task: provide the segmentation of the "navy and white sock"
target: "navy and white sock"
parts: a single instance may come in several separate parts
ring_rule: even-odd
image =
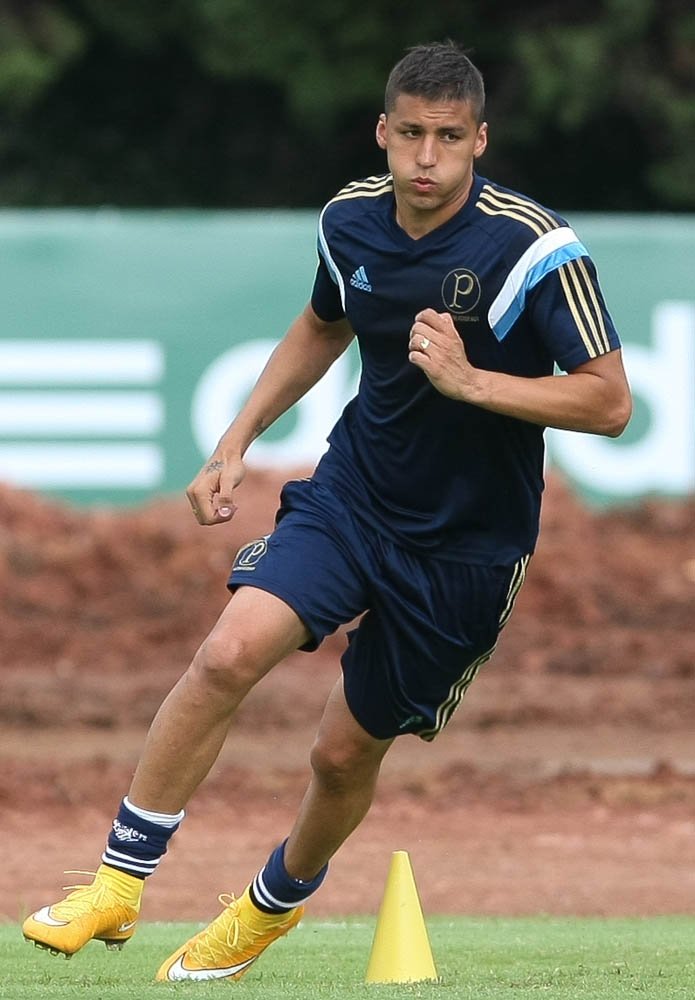
[[[169,841],[185,816],[184,810],[177,814],[166,814],[145,810],[131,803],[126,795],[121,805],[118,814],[113,823],[106,847],[101,859],[105,864],[142,879],[154,873],[162,857],[166,852]]]
[[[273,851],[265,865],[254,878],[249,890],[252,901],[262,911],[268,913],[283,913],[297,907],[320,887],[328,870],[328,864],[309,882],[294,878],[287,873],[284,863],[285,841]]]

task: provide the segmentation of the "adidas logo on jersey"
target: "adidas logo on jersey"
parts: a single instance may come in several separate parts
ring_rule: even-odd
[[[350,280],[351,286],[363,291],[372,292],[372,286],[369,280],[364,266],[360,266],[353,274]]]

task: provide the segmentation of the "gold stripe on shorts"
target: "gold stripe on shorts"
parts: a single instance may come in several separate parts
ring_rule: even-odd
[[[437,709],[435,726],[428,730],[423,730],[416,733],[420,738],[426,741],[432,741],[447,724],[460,704],[468,688],[477,675],[480,669],[492,656],[497,646],[497,640],[491,648],[480,656],[472,663],[468,665],[462,675],[452,686],[447,697]],[[527,554],[519,560],[514,567],[504,607],[499,620],[499,631],[503,629],[510,617],[518,594],[524,582],[529,561],[531,556]]]

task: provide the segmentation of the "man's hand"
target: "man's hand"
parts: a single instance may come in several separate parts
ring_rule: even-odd
[[[189,486],[186,492],[193,513],[200,525],[210,525],[222,523],[230,520],[237,508],[233,500],[233,492],[243,479],[246,471],[242,459],[223,459],[213,455]]]
[[[409,346],[409,361],[421,369],[436,389],[445,396],[461,401],[474,402],[478,392],[481,374],[468,360],[463,343],[449,313],[438,313],[430,307],[417,314],[410,333]]]
[[[475,368],[469,361],[450,314],[427,309],[417,314],[409,337],[409,361],[422,370],[435,388],[446,397],[478,406],[489,411],[542,426],[616,437],[623,431],[631,415],[631,397],[621,358],[621,351],[616,349],[590,359],[572,369],[564,376],[551,375],[534,378]]]

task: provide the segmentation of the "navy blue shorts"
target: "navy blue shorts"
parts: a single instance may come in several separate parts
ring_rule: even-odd
[[[511,566],[482,566],[438,559],[401,547],[354,517],[349,508],[327,488],[308,479],[285,484],[274,533],[244,545],[235,558],[228,585],[233,590],[242,585],[253,586],[278,596],[296,612],[313,636],[304,648],[311,651],[340,626],[360,618],[342,657],[345,695],[352,714],[367,732],[380,740],[411,732],[429,741],[446,725],[482,664],[492,656],[499,633],[511,613],[514,601],[524,579],[528,555]]]

